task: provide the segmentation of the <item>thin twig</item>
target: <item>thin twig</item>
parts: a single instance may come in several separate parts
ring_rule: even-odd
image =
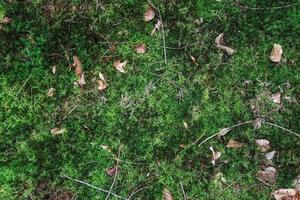
[[[163,41],[163,45],[164,59],[164,63],[167,64],[167,57],[166,44],[165,35],[163,22],[161,14],[160,9],[154,5],[151,1],[152,0],[147,0],[148,2],[151,6],[152,7],[157,10],[159,15],[159,19],[161,23],[162,35]]]
[[[300,134],[292,131],[290,130],[275,124],[268,122],[264,122],[265,124],[279,128],[292,134],[298,137],[300,137]]]
[[[226,129],[232,130],[230,129],[232,129],[236,127],[238,127],[245,124],[253,123],[255,121],[253,120],[249,120],[251,121],[242,122],[234,125]],[[214,134],[211,136],[210,136],[201,142],[198,146],[199,147],[205,143],[207,141],[219,135],[221,133],[217,132],[219,133]]]
[[[62,177],[74,181],[78,183],[80,183],[87,186],[97,190],[105,193],[109,193],[109,191],[95,186],[80,180],[73,178],[70,177],[64,174],[63,173]],[[117,198],[121,199],[125,199],[127,200],[127,198],[120,196],[114,193],[110,192],[110,194]]]
[[[182,181],[180,181],[180,184],[181,188],[184,198],[184,200],[187,200],[187,197],[183,187]]]
[[[106,197],[105,200],[106,200],[108,199],[115,184],[116,179],[119,172],[119,160],[121,151],[121,147],[120,146],[118,153],[117,161],[116,164],[115,168],[116,170],[115,172],[113,181],[109,190],[109,192]]]
[[[242,9],[247,10],[247,9],[250,10],[275,10],[287,8],[299,5],[299,3],[292,4],[280,6],[268,7],[254,7],[242,6],[238,0],[236,3],[236,6]]]
[[[32,75],[33,74],[30,74],[21,87],[15,96],[16,98],[18,95],[22,90],[25,86],[28,81]]]

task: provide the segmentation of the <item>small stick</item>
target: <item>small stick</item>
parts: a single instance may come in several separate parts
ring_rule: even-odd
[[[275,124],[269,122],[265,122],[265,124],[276,127],[283,130],[288,132],[298,137],[300,137],[300,134],[297,133],[285,128]]]
[[[181,188],[184,198],[184,200],[187,200],[187,197],[183,187],[182,181],[180,181],[180,184]]]
[[[120,196],[114,193],[110,192],[106,190],[95,186],[80,180],[73,178],[72,178],[68,176],[63,174],[62,177],[66,178],[70,180],[72,180],[78,183],[80,183],[87,186],[97,190],[105,193],[109,193],[117,198],[121,199],[125,199],[127,200],[127,198]]]
[[[22,90],[25,86],[29,79],[31,78],[32,74],[30,74],[23,84],[20,89],[17,93],[15,97],[19,96],[18,95]]]
[[[154,6],[154,4],[150,1],[152,0],[147,0],[148,2],[153,8],[157,10],[159,15],[159,19],[161,23],[162,33],[163,40],[164,56],[164,63],[167,64],[167,55],[166,46],[165,35],[163,21],[161,15],[160,9],[158,7]]]
[[[119,160],[121,151],[121,148],[119,148],[117,160],[117,162],[115,168],[116,166],[116,171],[114,175],[114,178],[108,193],[105,199],[106,200],[108,199],[114,186],[117,176],[119,172],[119,167],[118,169],[119,164]]]
[[[238,127],[245,124],[253,123],[255,121],[251,120],[249,121],[247,121],[236,124],[226,129],[232,130],[230,129],[232,129],[236,127]],[[215,136],[219,135],[219,132],[215,134],[211,136],[210,136],[201,142],[198,146],[199,147],[207,141],[211,139],[212,138],[217,137]]]

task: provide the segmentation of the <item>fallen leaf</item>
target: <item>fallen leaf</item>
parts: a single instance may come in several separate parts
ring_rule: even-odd
[[[300,174],[294,181],[294,183],[296,191],[300,191]]]
[[[109,146],[105,145],[100,145],[101,148],[106,151],[110,153],[112,152],[111,148]]]
[[[244,144],[232,139],[230,139],[227,144],[227,147],[230,148],[242,148],[240,147],[244,146]]]
[[[149,21],[153,20],[155,16],[155,12],[153,8],[152,8],[150,5],[144,14],[144,21],[148,22]]]
[[[143,43],[141,44],[140,44],[136,46],[135,47],[134,49],[136,53],[142,54],[146,53],[147,49],[146,45]]]
[[[118,174],[119,170],[117,166],[114,166],[106,170],[107,175],[112,176],[114,176],[117,172]]]
[[[270,142],[268,140],[264,139],[257,139],[259,140],[255,140],[257,145],[258,145],[258,146],[260,150],[260,151],[265,152],[269,150],[270,148]]]
[[[47,93],[48,98],[49,97],[53,97],[55,90],[54,88],[50,88]]]
[[[275,63],[279,63],[281,61],[282,53],[283,53],[282,46],[278,44],[274,44],[273,47],[273,48],[270,55],[270,60]]]
[[[100,72],[99,71],[99,76],[100,80],[98,80],[98,90],[101,91],[105,90],[107,88],[107,84],[103,74]]]
[[[274,167],[268,167],[263,170],[260,170],[257,174],[257,176],[258,180],[265,184],[269,185],[273,185],[276,181],[277,171]]]
[[[167,189],[165,188],[163,191],[163,200],[174,200],[172,193]]]
[[[224,43],[223,39],[224,35],[222,32],[217,38],[216,36],[215,43],[216,47],[221,50],[228,54],[229,55],[231,55],[235,53],[236,51],[233,49],[229,47],[223,45]]]
[[[75,71],[76,75],[80,78],[82,77],[82,72],[83,74],[81,63],[78,57],[77,56],[73,56],[73,63],[74,61],[73,66],[75,67]]]
[[[115,61],[113,65],[114,65],[114,66],[119,72],[124,73],[125,73],[124,67],[125,68],[127,64],[127,61],[121,62],[121,60],[116,60],[118,61]]]
[[[157,22],[152,30],[150,35],[153,36],[155,33],[156,35],[156,32],[160,29],[161,25],[161,22],[158,18]]]
[[[265,158],[268,160],[272,160],[274,157],[276,153],[276,151],[274,150],[265,154]]]
[[[278,200],[299,200],[299,197],[298,199],[292,198],[296,196],[296,190],[294,189],[279,189],[277,190],[272,193],[275,199]]]
[[[185,147],[186,149],[186,145],[184,144],[180,144],[180,148],[184,149]]]
[[[66,129],[57,128],[53,128],[50,130],[51,134],[55,135],[59,135],[65,133],[66,131]]]
[[[86,82],[84,77],[84,73],[82,73],[80,78],[77,82],[79,86],[84,87],[82,86],[86,85]]]
[[[231,131],[231,128],[222,128],[218,133],[217,137],[219,138],[226,135],[227,133]]]
[[[190,56],[189,54],[190,58],[195,65],[199,65],[198,64],[196,61],[195,57],[191,55]]]
[[[107,86],[106,82],[102,81],[103,80],[98,80],[98,90],[101,91],[105,90],[107,87]]]
[[[13,20],[9,17],[4,17],[0,22],[0,24],[6,25],[11,23],[12,21]]]
[[[52,69],[52,74],[56,74],[57,66],[55,65],[53,67],[52,65],[51,71]]]
[[[253,123],[254,126],[255,131],[256,130],[261,128],[262,124],[262,120],[260,118],[256,118],[258,119],[255,119],[254,124]]]
[[[217,152],[219,151],[215,152],[213,148],[214,147],[211,147],[209,148],[212,153],[212,161],[211,162],[213,165],[214,166],[216,162],[216,160],[220,158],[221,156],[221,152]]]
[[[187,122],[184,121],[183,124],[186,130],[187,128],[188,130],[188,126]]]
[[[279,91],[278,93],[272,94],[271,99],[274,103],[279,104],[281,103],[281,94]]]
[[[198,25],[201,25],[203,22],[203,18],[198,19],[194,20],[194,23]]]

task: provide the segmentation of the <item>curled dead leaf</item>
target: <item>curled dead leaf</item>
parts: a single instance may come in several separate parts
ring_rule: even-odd
[[[124,68],[126,67],[127,63],[127,61],[121,62],[121,60],[116,60],[118,61],[115,61],[113,65],[114,65],[114,66],[119,72],[124,73],[125,73],[125,69]]]
[[[82,73],[80,78],[77,82],[80,87],[82,87],[87,84],[86,83],[84,76],[84,73]]]
[[[217,38],[216,36],[215,43],[216,47],[229,55],[231,55],[235,53],[236,51],[233,49],[224,45],[224,41],[223,40],[224,35],[222,32]]]
[[[273,48],[270,55],[270,60],[275,63],[279,63],[281,61],[282,53],[283,53],[282,46],[278,44],[274,44],[273,47]]]
[[[172,193],[167,189],[165,188],[163,191],[163,200],[174,200]]]
[[[155,12],[153,8],[152,8],[150,5],[144,14],[144,21],[148,22],[149,21],[153,20],[155,16]]]
[[[73,56],[73,63],[74,61],[73,65],[75,68],[75,72],[78,77],[81,78],[82,76],[83,71],[82,70],[82,66],[80,61],[78,57],[77,56]]]
[[[258,180],[267,185],[272,185],[276,183],[277,171],[274,167],[268,167],[263,170],[260,170],[257,174],[257,176]]]
[[[272,193],[275,199],[278,200],[299,200],[299,194],[297,199],[297,193],[295,189],[279,189],[277,190]]]
[[[54,88],[50,88],[47,93],[48,98],[49,97],[53,97],[54,95],[55,89]]]
[[[227,147],[230,148],[242,148],[240,147],[244,146],[244,144],[232,139],[230,139],[227,144]]]
[[[260,151],[265,152],[269,150],[270,148],[270,142],[268,140],[264,139],[259,139],[255,140],[258,147]]]
[[[55,135],[59,135],[65,133],[66,131],[66,129],[57,128],[53,128],[50,130],[51,134]]]
[[[135,47],[134,49],[136,53],[137,53],[141,54],[146,53],[147,49],[146,45],[143,43],[141,44],[140,44],[136,46]]]
[[[116,166],[114,166],[106,170],[107,175],[112,176],[113,176],[117,173],[119,173],[119,168]]]
[[[8,17],[4,17],[0,22],[0,24],[6,25],[11,23],[12,22],[12,18]]]
[[[161,25],[161,22],[158,18],[157,22],[152,30],[150,35],[153,36],[155,33],[156,35],[156,32],[160,29]]]
[[[214,166],[216,162],[216,160],[218,160],[221,156],[221,152],[215,151],[214,151],[213,147],[211,147],[209,148],[212,153],[212,158],[211,162],[213,165]]]
[[[272,94],[271,99],[274,103],[279,104],[281,103],[281,94],[282,93],[278,92],[274,94]]]
[[[274,157],[276,153],[276,151],[274,150],[265,154],[265,158],[268,160],[272,160]]]

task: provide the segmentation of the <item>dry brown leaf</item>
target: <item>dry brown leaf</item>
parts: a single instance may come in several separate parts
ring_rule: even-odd
[[[230,148],[242,148],[240,147],[244,146],[244,144],[232,139],[230,139],[227,144],[227,147]]]
[[[146,53],[147,49],[146,45],[143,43],[141,44],[140,44],[136,46],[135,47],[134,49],[136,53],[142,54]]]
[[[224,35],[222,32],[217,38],[216,36],[215,43],[216,47],[229,55],[231,55],[235,53],[236,51],[233,49],[224,45],[223,46],[224,42],[223,39]]]
[[[270,148],[270,142],[268,140],[264,139],[258,139],[256,140],[255,140],[258,147],[259,147],[260,151],[265,152],[269,150]]]
[[[231,128],[222,128],[218,133],[217,137],[219,138],[226,135],[226,134],[232,130]]]
[[[49,97],[53,97],[55,90],[54,88],[50,88],[47,93],[48,98]]]
[[[271,99],[274,103],[279,104],[281,103],[281,94],[279,91],[278,93],[272,94]]]
[[[274,44],[273,47],[273,48],[270,55],[270,60],[275,63],[279,63],[281,61],[282,53],[283,53],[282,46],[278,44]]]
[[[77,82],[80,87],[82,87],[87,84],[86,83],[84,76],[84,73],[82,73],[80,78]]]
[[[100,72],[99,71],[99,76],[100,80],[98,80],[98,90],[101,91],[105,90],[107,88],[107,84],[103,74]]]
[[[156,35],[156,32],[160,29],[161,25],[161,22],[158,18],[157,22],[152,30],[150,35],[153,36],[155,33]]]
[[[66,131],[66,129],[57,128],[53,128],[50,130],[51,134],[55,135],[59,135],[65,133]]]
[[[12,21],[13,20],[9,17],[4,17],[0,22],[0,24],[6,25],[11,23]]]
[[[276,153],[276,151],[274,150],[265,154],[265,158],[268,160],[272,160],[274,157]]]
[[[174,200],[172,193],[167,189],[165,188],[163,191],[163,200]]]
[[[107,87],[107,86],[106,82],[102,81],[103,80],[98,80],[98,90],[101,91],[105,90]]]
[[[217,159],[218,160],[221,156],[221,152],[215,151],[214,151],[213,147],[211,147],[209,148],[212,153],[212,159],[211,163],[212,163],[214,167],[215,164]]]
[[[124,73],[125,73],[124,67],[125,68],[127,64],[127,61],[121,62],[121,60],[116,60],[118,61],[115,61],[113,65],[114,65],[114,66],[119,72]]]
[[[276,200],[300,200],[299,198],[297,199],[296,198],[296,190],[294,189],[279,189],[277,190],[272,193],[274,197]]]
[[[75,68],[75,72],[78,77],[81,78],[83,73],[82,68],[82,67],[81,63],[78,57],[77,56],[73,56],[73,63],[74,61],[73,65]]]
[[[277,170],[273,167],[268,167],[263,170],[260,170],[257,174],[257,176],[258,180],[265,184],[270,185],[272,185],[276,183]]]
[[[112,176],[113,176],[117,173],[119,172],[119,168],[116,166],[114,166],[106,170],[107,175]]]
[[[149,21],[153,20],[155,16],[155,12],[153,8],[152,8],[150,5],[144,14],[144,21],[148,22]]]

